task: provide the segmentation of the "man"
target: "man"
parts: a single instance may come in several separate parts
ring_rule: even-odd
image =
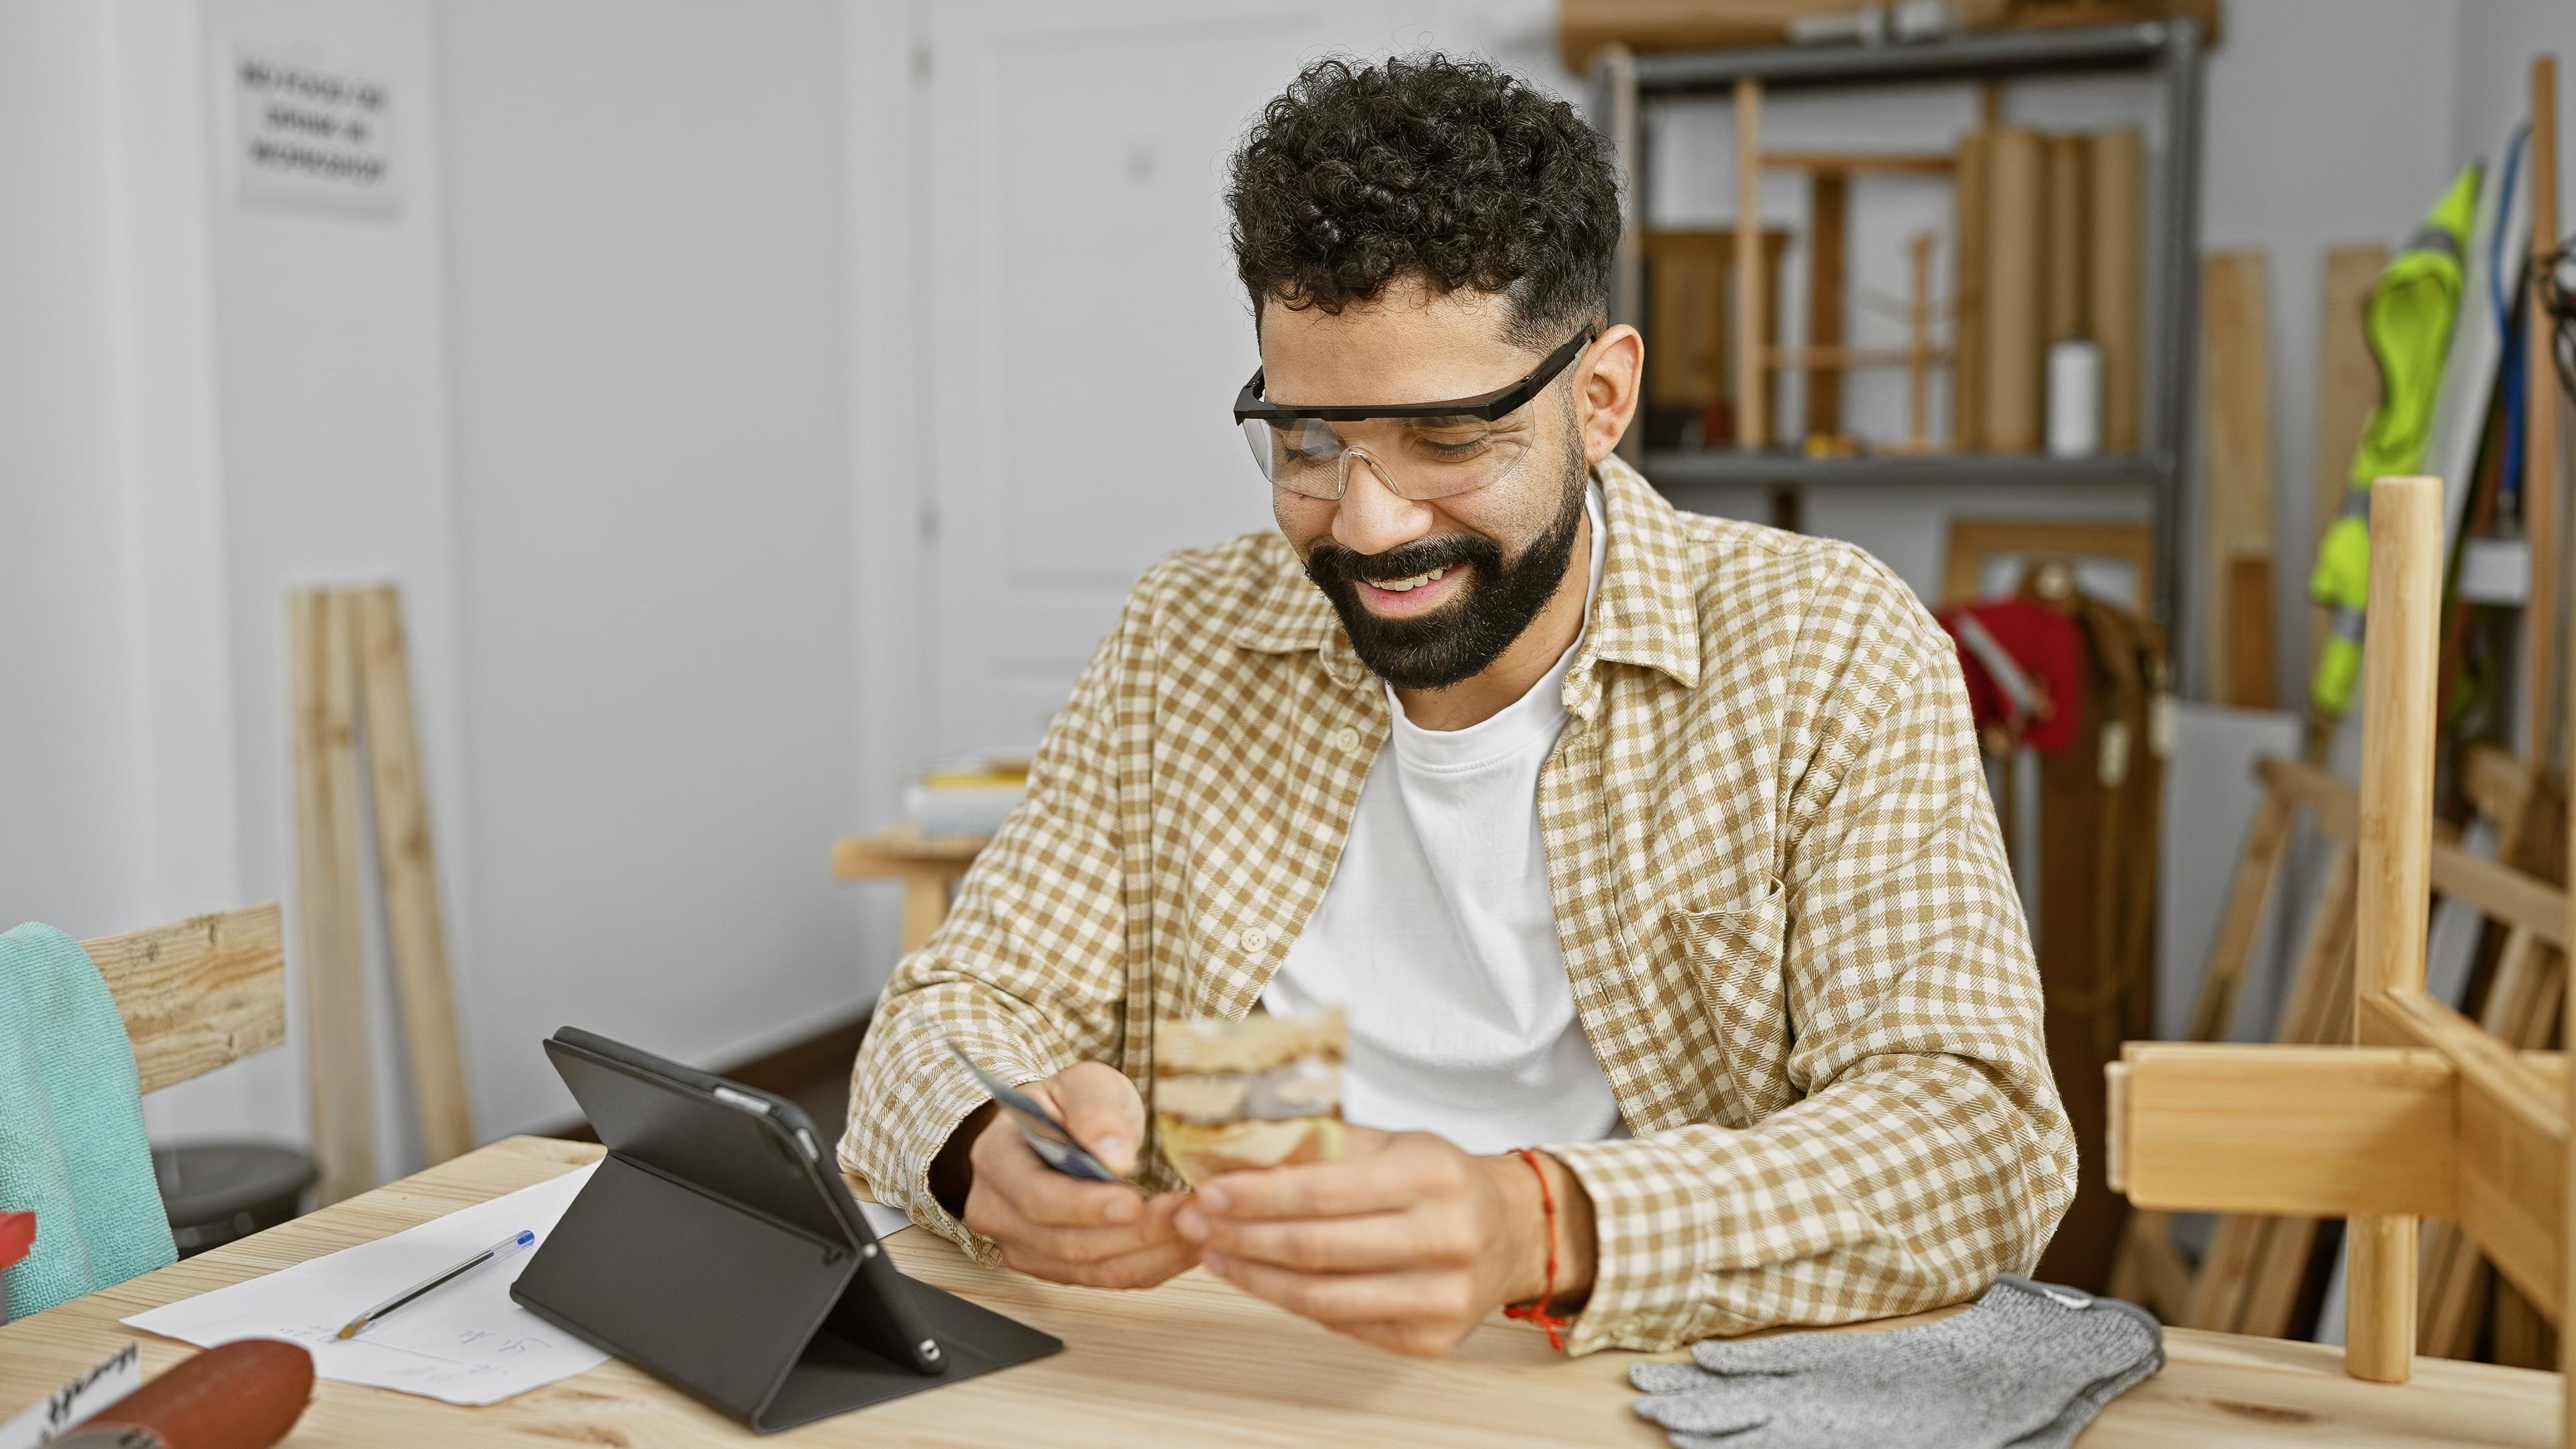
[[[2070,1195],[2075,1156],[2041,1048],[2039,991],[1947,639],[1897,579],[1854,547],[1674,511],[1612,452],[1639,404],[1642,339],[1605,316],[1619,217],[1612,164],[1573,110],[1491,70],[1436,58],[1313,66],[1267,108],[1234,157],[1228,201],[1263,365],[1235,405],[1279,530],[1171,557],[1141,579],[1038,753],[1027,801],[976,864],[941,932],[897,969],[858,1060],[843,1163],[976,1255],[1066,1283],[1145,1287],[1194,1265],[1341,1332],[1408,1354],[1442,1354],[1499,1305],[1567,1317],[1568,1349],[1661,1348],[1774,1323],[1847,1321],[1953,1303],[2034,1262]],[[1190,1194],[1150,1149],[1143,1102],[1154,1020],[1322,1005],[1347,1011],[1346,1158],[1219,1177]],[[947,1054],[944,1038],[1052,1104],[1095,1153],[1157,1193],[1051,1173]]]

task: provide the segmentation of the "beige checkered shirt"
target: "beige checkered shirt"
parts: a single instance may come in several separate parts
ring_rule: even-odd
[[[1956,1302],[2036,1260],[2072,1193],[2076,1154],[2043,1053],[2039,978],[1994,823],[1951,644],[1901,582],[1855,547],[1677,511],[1616,460],[1603,466],[1608,556],[1588,627],[1562,686],[1569,721],[1539,780],[1538,803],[1559,938],[1581,1020],[1633,1138],[1546,1146],[1583,1181],[1598,1214],[1598,1277],[1568,1347],[1658,1349],[1771,1324],[1852,1321]],[[983,1095],[938,1045],[941,1032],[1015,1082],[1095,1058],[1145,1084],[1155,1017],[1246,1014],[1324,894],[1389,722],[1387,700],[1282,537],[1267,533],[1168,558],[1142,577],[1037,754],[1027,801],[974,865],[943,928],[894,972],[858,1059],[842,1161],[928,1226],[991,1261],[996,1251],[942,1210],[926,1186],[930,1161]]]

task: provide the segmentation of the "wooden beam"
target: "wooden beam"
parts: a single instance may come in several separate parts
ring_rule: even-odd
[[[1811,176],[1806,341],[1811,354],[1819,356],[1843,350],[1850,187],[1847,170],[1830,170]],[[1841,434],[1843,380],[1835,365],[1818,362],[1806,365],[1803,432],[1808,436],[1832,437]]]
[[[2135,128],[2123,128],[2096,133],[2089,143],[2089,293],[2086,314],[2102,359],[2102,444],[2108,452],[2135,451],[2142,445],[2145,162],[2142,135]]]
[[[1909,241],[1910,286],[1908,296],[1907,395],[1907,447],[1916,449],[1930,448],[1929,421],[1929,380],[1936,353],[1931,337],[1931,259],[1936,236],[1929,230],[1916,233]],[[1936,355],[1947,361],[1949,354],[1943,350]]]
[[[1874,172],[1946,175],[1956,170],[1957,160],[1954,154],[1937,152],[1805,151],[1772,151],[1761,154],[1760,163],[1765,168],[1810,172],[1822,177]]]
[[[107,984],[132,1042],[141,1091],[147,1094],[282,1044],[287,1030],[281,909],[273,902],[229,912],[199,916],[180,923],[81,942]]]
[[[2044,266],[2044,142],[2035,131],[2009,127],[1987,136],[1988,219],[1984,236],[1985,272],[1980,295],[1984,357],[1982,448],[1998,452],[2036,452],[2043,443],[2045,342],[2042,285]]]
[[[1586,75],[1606,48],[1648,52],[1787,44],[1792,22],[1813,17],[1848,15],[1851,0],[1646,0],[1571,0],[1549,8],[1554,12],[1559,57],[1572,75]],[[1979,0],[1975,4],[1951,6],[1970,29],[1989,28],[2001,20],[2004,7],[1995,0]],[[2117,16],[2121,24],[2156,18],[2131,10]],[[2214,10],[2217,0],[2198,0]]]
[[[312,1121],[318,1167],[317,1206],[327,1206],[374,1186],[376,1172],[371,1096],[372,1070],[358,879],[360,842],[356,745],[356,670],[348,607],[330,591],[299,590],[290,597],[300,936]]]
[[[2372,623],[2365,640],[2363,757],[2357,842],[2358,882],[2354,996],[2361,1003],[2421,992],[2425,981],[2443,542],[2440,477],[2383,478],[2373,485],[2369,601]],[[2411,1373],[2416,1330],[2419,1225],[2411,1214],[2354,1214],[2347,1227],[2348,1300],[2347,1367],[2357,1378],[2403,1383]],[[2353,1040],[2365,1042],[2362,1007],[2353,1018]]]
[[[2363,995],[2358,1002],[2361,1035],[2365,1046],[2436,1051],[2461,1074],[2465,1086],[2519,1120],[2523,1132],[2542,1137],[2565,1136],[2565,1108],[2549,1075],[2515,1048],[2494,1037],[2452,1008],[2421,993],[2380,992]]]
[[[1912,349],[1903,347],[1877,348],[1855,348],[1839,346],[1766,347],[1761,354],[1767,370],[1799,369],[1829,373],[1837,370],[1907,366],[1918,356]],[[1948,354],[1942,349],[1932,349],[1922,355],[1933,361],[1947,361]]]
[[[2132,1203],[2143,1208],[2331,1217],[2363,1212],[2449,1216],[2454,1209],[2454,1072],[2438,1053],[2420,1050],[2131,1042],[2114,1068],[2109,1160]]]
[[[1760,449],[1769,443],[1768,374],[1759,364],[1768,338],[1760,264],[1762,249],[1760,209],[1760,119],[1762,88],[1758,81],[1738,80],[1733,87],[1737,171],[1736,272],[1737,439],[1745,449]]]
[[[2087,522],[2044,519],[1953,517],[1947,525],[1944,546],[1941,601],[1945,604],[1980,598],[1988,572],[1997,559],[2022,561],[2024,567],[2040,559],[2101,560],[2125,565],[2136,585],[2136,606],[2143,609],[2153,579],[2153,535],[2145,524],[2119,521]]]
[[[2262,251],[2220,251],[2204,257],[2202,275],[2206,435],[2205,500],[2212,674],[2220,702],[2243,708],[2270,709],[2274,700],[2272,569],[2274,556],[2271,408],[2269,393],[2266,258]]]
[[[2533,60],[2531,76],[2530,204],[2531,256],[2526,300],[2528,401],[2524,407],[2522,503],[2531,589],[2524,613],[2525,673],[2522,681],[2527,749],[2536,761],[2558,759],[2557,723],[2560,703],[2556,683],[2560,660],[2562,576],[2558,433],[2560,390],[2550,385],[2552,370],[2540,361],[2556,357],[2556,323],[2540,299],[2539,286],[2561,244],[2555,57],[2544,53]]]
[[[2465,902],[2511,929],[2527,930],[2551,945],[2563,947],[2568,927],[2566,893],[2538,878],[2470,853],[2456,841],[2455,832],[2442,821],[2432,825],[2428,875],[2432,893]],[[2257,776],[2268,788],[2278,790],[2310,809],[2322,835],[2332,843],[2352,843],[2358,830],[2358,804],[2355,790],[2307,762],[2268,757],[2257,761]]]
[[[2516,1105],[2492,1093],[2485,1082],[2463,1077],[2459,1102],[2458,1217],[2470,1236],[2505,1276],[2553,1321],[2561,1319],[2565,1300],[2563,1274],[2566,1185],[2566,1144],[2561,1107],[2555,1133],[2536,1126]]]
[[[915,867],[946,867],[952,875],[961,875],[992,838],[981,834],[928,836],[907,823],[864,835],[840,838],[832,846],[831,867],[836,878],[846,880],[890,878]]]
[[[383,905],[425,1152],[432,1165],[463,1154],[477,1146],[452,990],[436,855],[420,751],[400,595],[392,585],[346,592],[342,604],[353,613]]]
[[[2047,345],[2092,337],[2085,311],[2087,299],[2085,258],[2088,248],[2086,159],[2088,138],[2080,134],[2056,134],[2045,137],[2044,245],[2045,299],[2043,333]]]
[[[2266,780],[2227,898],[2197,996],[2187,1036],[2190,1041],[2223,1041],[2233,1020],[2246,962],[2250,959],[2268,901],[2285,859],[2296,804],[2290,793]]]
[[[1991,193],[1992,133],[1981,129],[1960,139],[1960,164],[1953,186],[1953,282],[1950,306],[1950,348],[1953,358],[1948,399],[1950,418],[1947,441],[1955,450],[1973,450],[1983,446],[1986,244]]]
[[[2565,1091],[2565,1054],[2528,1048],[2554,1038],[2565,976],[2563,957],[2528,929],[2515,928],[2507,934],[2480,1012],[2479,1027],[2509,1045],[2524,1049],[2518,1054],[2554,1094]],[[2473,1358],[2484,1312],[2487,1259],[2456,1220],[2426,1224],[2418,1351],[2425,1355],[2459,1359]]]
[[[2460,787],[2476,812],[2491,822],[2511,822],[2522,817],[2536,784],[2531,771],[2510,753],[2489,741],[2471,742],[2464,750]]]
[[[2438,1051],[2458,1077],[2459,1217],[2464,1227],[2516,1286],[2554,1318],[2565,1300],[2562,1276],[2567,1104],[2554,1072],[2489,1034],[2451,1008],[2419,993],[2368,994],[2359,1001],[2360,1025],[2366,1042]]]

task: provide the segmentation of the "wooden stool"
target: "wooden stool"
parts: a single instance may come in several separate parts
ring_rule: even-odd
[[[904,883],[901,949],[906,955],[922,946],[943,922],[948,909],[950,891],[991,838],[983,835],[925,836],[909,823],[837,841],[832,852],[833,875],[840,880],[895,879]]]
[[[2560,1320],[2566,1295],[2569,1099],[2563,1057],[2516,1051],[2424,991],[2433,829],[2432,804],[2443,545],[2440,478],[2381,479],[2373,488],[2369,620],[2363,680],[2364,747],[2357,831],[2357,900],[2352,1047],[2130,1043],[2111,1071],[2110,1178],[2138,1207],[2350,1218],[2346,1371],[2361,1379],[2403,1384],[2413,1373],[2419,1216],[2453,1219],[2552,1322]]]

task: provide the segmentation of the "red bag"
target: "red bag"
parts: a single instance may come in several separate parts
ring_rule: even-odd
[[[2007,598],[1980,601],[1939,611],[1936,617],[1957,643],[1973,716],[1981,736],[1998,730],[2010,739],[2047,753],[2061,750],[2074,743],[2080,727],[2084,658],[2083,638],[2077,621],[2031,598]]]

